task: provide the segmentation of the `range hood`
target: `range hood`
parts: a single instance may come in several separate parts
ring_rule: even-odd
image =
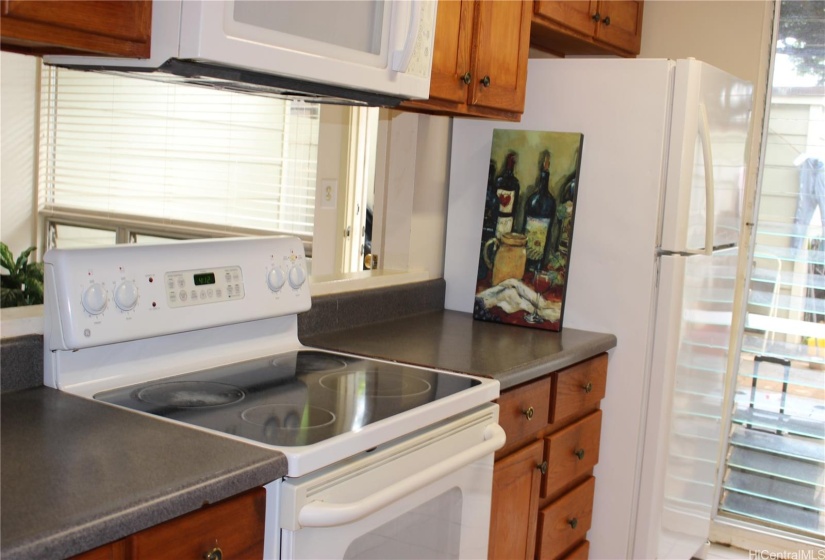
[[[435,1],[397,2],[390,0],[320,0],[309,2],[298,0],[261,1],[257,0],[155,0],[152,9],[151,56],[147,59],[131,59],[59,55],[44,56],[44,63],[60,67],[130,76],[164,82],[187,84],[265,96],[321,103],[392,107],[407,99],[419,99],[428,97],[435,23]]]
[[[167,83],[184,84],[212,88],[261,96],[317,103],[358,106],[385,107],[395,107],[406,98],[392,96],[368,91],[351,89],[331,84],[318,83],[241,68],[191,60],[170,59],[156,69],[122,67],[105,65],[64,64],[47,63],[76,70],[100,72]]]

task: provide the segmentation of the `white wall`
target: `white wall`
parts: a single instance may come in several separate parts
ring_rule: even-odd
[[[772,2],[767,0],[719,0],[707,1],[685,0],[646,0],[644,8],[643,31],[640,58],[684,58],[691,57],[707,62],[741,78],[755,82],[759,79],[760,55],[771,47],[762,35],[763,14],[773,12]]]
[[[34,187],[36,178],[35,141],[37,98],[35,94],[37,87],[38,58],[3,52],[0,55],[0,89],[2,95],[0,105],[0,188],[0,240],[6,243],[15,255],[28,247],[36,244],[36,227],[31,218],[34,206]]]

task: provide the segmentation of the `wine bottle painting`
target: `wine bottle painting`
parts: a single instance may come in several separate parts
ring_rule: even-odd
[[[493,135],[480,246],[474,310],[475,319],[521,325],[555,331],[561,331],[567,278],[569,268],[583,138],[583,134],[571,133],[495,129]]]

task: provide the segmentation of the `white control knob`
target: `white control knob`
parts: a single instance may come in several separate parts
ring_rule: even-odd
[[[134,282],[127,280],[120,283],[116,288],[114,294],[114,301],[118,308],[124,311],[129,311],[135,307],[138,299],[138,289]]]
[[[286,277],[283,271],[280,267],[277,266],[269,270],[267,277],[267,284],[270,290],[274,292],[278,291],[282,288],[286,281]]]
[[[105,289],[101,283],[94,283],[85,289],[82,295],[81,300],[83,308],[91,315],[97,315],[103,312],[107,305],[107,294]]]
[[[294,289],[299,289],[306,279],[306,274],[304,270],[300,266],[296,265],[291,268],[288,275],[289,281],[290,286]]]

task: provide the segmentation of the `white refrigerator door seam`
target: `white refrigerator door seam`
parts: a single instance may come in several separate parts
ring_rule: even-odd
[[[714,171],[708,118],[706,105],[700,102],[699,107],[699,130],[702,146],[702,152],[704,169],[705,189],[706,198],[705,201],[705,243],[704,252],[707,256],[712,254],[714,245],[714,237],[715,215],[714,207],[715,191]]]

